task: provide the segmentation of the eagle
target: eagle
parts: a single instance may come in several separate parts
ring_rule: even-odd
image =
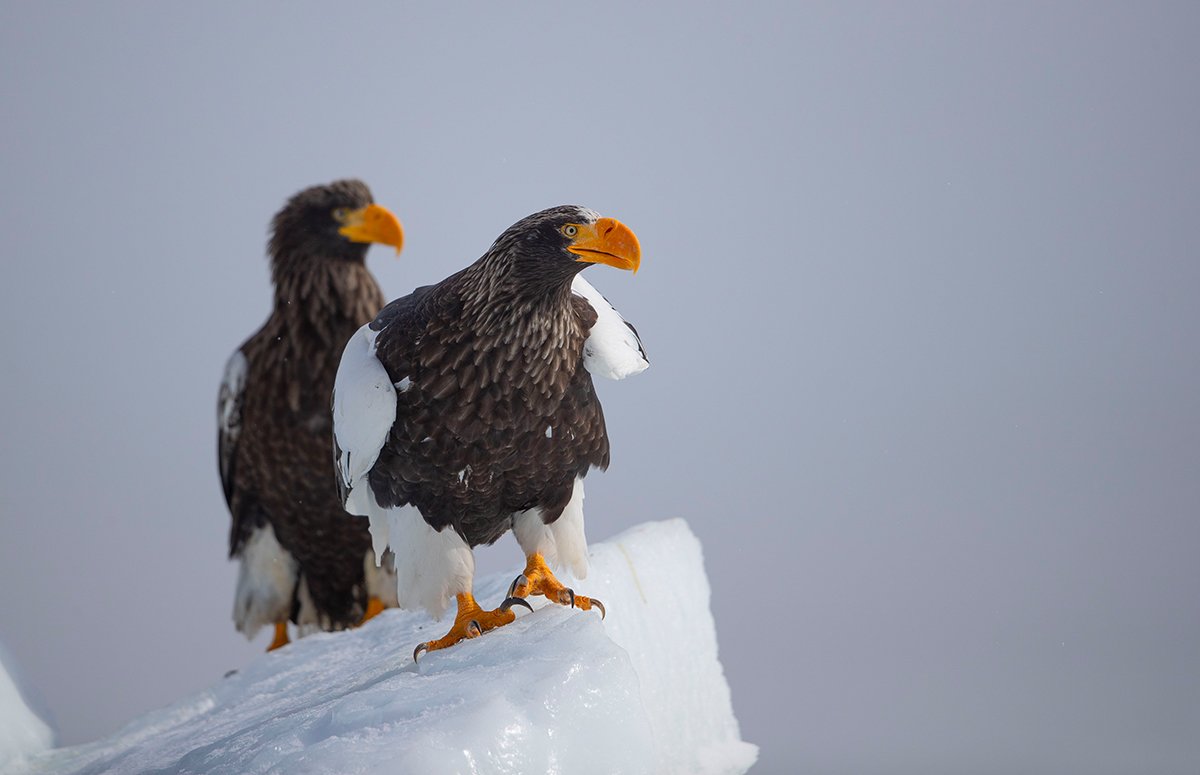
[[[454,623],[445,637],[417,645],[413,659],[515,620],[514,606],[539,593],[555,603],[604,612],[602,602],[573,592],[556,579],[550,566],[566,567],[580,580],[587,574],[583,479],[591,468],[607,469],[611,455],[603,414],[591,376],[619,379],[640,372],[649,364],[637,333],[579,273],[596,263],[636,272],[640,264],[639,240],[625,224],[580,206],[558,206],[530,215],[504,231],[480,259],[437,284],[420,288],[388,305],[348,341],[337,372],[333,398],[335,465],[346,511],[368,519],[376,553],[388,546],[394,554],[400,608],[422,607],[439,619],[453,597],[458,605]],[[474,546],[492,543],[512,529],[527,561],[499,608],[485,611],[473,598]]]
[[[229,555],[240,562],[234,605],[235,626],[250,639],[265,625],[274,625],[275,634],[268,651],[288,643],[287,621],[295,622],[302,634],[315,629],[336,630],[357,624],[396,601],[388,565],[378,568],[367,529],[346,519],[332,475],[328,453],[331,428],[329,400],[340,355],[348,339],[379,312],[386,300],[364,261],[371,242],[402,248],[403,230],[395,215],[374,201],[368,186],[359,180],[341,180],[299,191],[274,217],[268,248],[274,292],[273,310],[264,325],[233,353],[227,363],[218,401],[218,467],[231,519]]]

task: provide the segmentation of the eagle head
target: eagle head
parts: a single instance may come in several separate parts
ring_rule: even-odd
[[[301,264],[316,260],[325,260],[363,262],[370,243],[390,244],[399,253],[403,243],[403,230],[396,216],[381,205],[375,204],[370,189],[361,180],[347,179],[304,189],[290,198],[273,220],[269,251],[274,265]]]
[[[506,255],[516,263],[517,274],[556,280],[570,279],[587,267],[599,263],[636,272],[640,265],[640,245],[633,231],[614,218],[603,217],[591,209],[574,205],[561,205],[527,216],[511,226],[495,242],[490,253]]]

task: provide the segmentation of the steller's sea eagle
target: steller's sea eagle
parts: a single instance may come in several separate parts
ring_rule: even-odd
[[[604,610],[599,601],[576,594],[556,580],[547,563],[568,568],[580,579],[587,573],[582,480],[591,467],[607,468],[610,450],[602,411],[593,386],[592,374],[621,379],[648,366],[638,335],[578,273],[595,263],[637,271],[641,252],[635,233],[619,222],[578,206],[558,206],[524,218],[505,231],[478,261],[435,285],[423,287],[389,305],[348,341],[333,388],[335,457],[346,510],[368,518],[376,552],[388,545],[394,553],[400,607],[422,607],[440,617],[452,597],[458,602],[455,622],[445,637],[417,645],[415,652],[439,649],[514,620],[512,605],[538,593],[559,604]],[[473,546],[492,543],[511,528],[528,560],[499,609],[483,610],[472,597]]]
[[[229,555],[241,561],[233,610],[237,629],[251,639],[263,625],[275,625],[271,650],[288,643],[287,621],[295,621],[300,631],[341,629],[359,623],[396,600],[390,570],[378,568],[367,529],[345,518],[329,464],[330,396],[340,354],[354,332],[378,313],[385,299],[364,261],[373,241],[401,249],[403,234],[395,215],[374,202],[369,188],[359,180],[343,180],[297,192],[274,217],[269,248],[275,303],[268,319],[228,360],[218,402],[218,458],[223,489],[232,518]]]

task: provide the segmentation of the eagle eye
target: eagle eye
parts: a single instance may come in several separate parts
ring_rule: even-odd
[[[349,208],[343,207],[339,207],[332,210],[332,215],[335,220],[339,222],[344,222],[349,213]]]
[[[566,224],[560,228],[560,232],[565,236],[569,238],[574,238],[578,233],[578,227],[573,224]]]

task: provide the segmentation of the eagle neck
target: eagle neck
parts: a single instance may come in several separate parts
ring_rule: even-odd
[[[480,334],[529,328],[530,324],[561,328],[571,317],[570,299],[572,274],[560,276],[546,273],[521,272],[511,261],[500,260],[489,254],[466,270],[463,275],[461,290],[464,323]]]
[[[382,292],[364,263],[336,260],[312,261],[299,267],[274,265],[274,316],[283,328],[291,330],[309,330],[336,344],[347,325],[359,326],[375,317],[384,302]]]

